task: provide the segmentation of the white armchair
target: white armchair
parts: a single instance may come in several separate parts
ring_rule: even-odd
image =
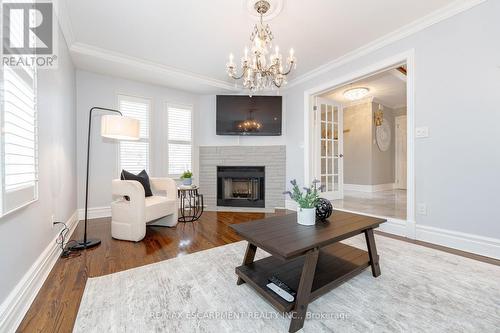
[[[113,238],[138,242],[144,238],[146,231],[146,225],[165,226],[171,227],[177,225],[178,213],[177,187],[174,180],[169,178],[150,178],[150,182],[154,196],[149,197],[145,197],[144,187],[137,181],[131,180],[112,180],[112,193],[116,200],[111,203],[112,218],[111,233]],[[125,196],[130,198],[126,201]]]

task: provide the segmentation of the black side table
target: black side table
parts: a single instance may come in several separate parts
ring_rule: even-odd
[[[180,213],[178,218],[178,222],[193,222],[199,219],[203,212],[204,208],[203,195],[198,193],[198,187],[185,186],[179,186],[178,189],[178,195],[180,203]]]

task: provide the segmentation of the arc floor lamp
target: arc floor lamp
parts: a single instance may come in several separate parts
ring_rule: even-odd
[[[93,112],[98,110],[103,111],[112,112],[116,114],[110,115],[109,114],[101,116],[101,136],[117,140],[138,140],[139,136],[140,124],[139,120],[124,116],[119,110],[100,107],[91,107],[89,115],[88,140],[87,145],[86,176],[85,199],[85,209],[84,232],[84,239],[79,241],[75,245],[70,247],[71,250],[81,250],[93,247],[98,245],[102,242],[98,239],[91,239],[87,238],[87,220],[88,214],[89,180],[90,146],[91,148],[91,129]]]

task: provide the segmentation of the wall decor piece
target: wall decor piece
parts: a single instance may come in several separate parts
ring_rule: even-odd
[[[374,120],[375,124],[377,127],[382,125],[384,118],[383,119],[384,111],[383,113],[384,108],[383,105],[379,104],[378,106],[378,110],[374,112]]]
[[[388,150],[390,146],[391,142],[391,130],[389,122],[384,118],[382,123],[381,125],[376,127],[376,138],[377,144],[380,150],[384,152]]]
[[[330,201],[326,199],[322,198],[319,198],[317,203],[316,206],[316,219],[322,221],[326,220],[329,216],[330,217],[333,211],[333,207]]]

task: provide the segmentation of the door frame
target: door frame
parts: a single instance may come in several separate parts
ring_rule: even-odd
[[[415,229],[416,224],[415,209],[415,112],[415,50],[412,49],[407,51],[393,56],[358,70],[311,88],[304,91],[304,180],[307,182],[312,175],[312,145],[313,141],[312,134],[310,127],[313,121],[313,116],[314,97],[328,91],[376,74],[405,63],[407,67],[407,213],[405,233],[408,238],[415,239],[416,234]]]

